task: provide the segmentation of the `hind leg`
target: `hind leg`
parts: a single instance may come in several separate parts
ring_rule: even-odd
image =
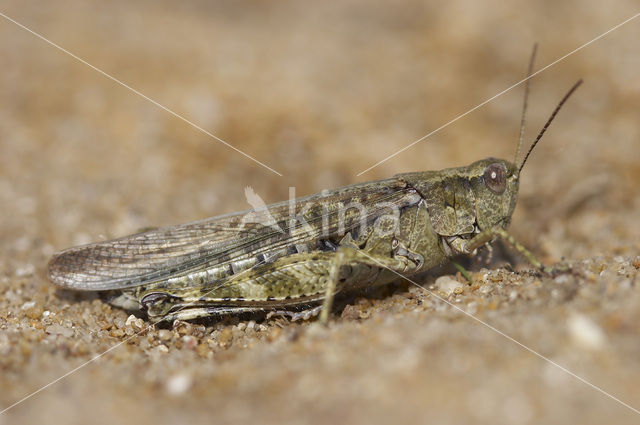
[[[154,323],[165,322],[173,322],[177,320],[183,321],[187,321],[204,318],[225,316],[246,313],[254,313],[261,310],[256,308],[248,307],[237,307],[201,306],[199,307],[188,307],[174,311],[162,316],[155,316],[149,315],[149,320]]]
[[[369,269],[377,269],[381,271],[384,269],[388,269],[398,274],[411,274],[420,268],[423,263],[422,257],[418,254],[409,251],[400,245],[396,245],[394,256],[389,256],[371,253],[349,246],[340,246],[333,257],[326,288],[324,300],[319,319],[322,323],[327,323],[333,300],[336,289],[349,279],[341,272],[343,268],[349,267],[353,270],[361,267]],[[377,279],[381,273],[377,273],[375,278],[369,283],[373,285],[387,283]]]

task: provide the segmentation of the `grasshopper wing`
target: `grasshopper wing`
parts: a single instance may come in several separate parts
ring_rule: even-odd
[[[249,258],[284,250],[289,246],[303,244],[311,245],[322,237],[335,237],[354,228],[364,222],[370,223],[381,214],[388,212],[390,204],[399,209],[415,204],[421,199],[417,192],[399,179],[393,179],[358,184],[337,189],[324,194],[319,194],[271,205],[264,211],[249,210],[174,226],[156,229],[112,240],[99,242],[68,249],[54,255],[48,266],[48,276],[52,282],[64,288],[80,290],[105,290],[129,288],[176,277]],[[323,221],[328,224],[328,232],[323,233]],[[266,216],[269,220],[255,220],[256,216]],[[291,221],[290,214],[298,218]],[[340,218],[343,224],[338,226]]]

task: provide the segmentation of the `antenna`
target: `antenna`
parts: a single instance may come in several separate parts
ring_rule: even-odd
[[[525,81],[525,89],[520,129],[519,139],[514,160],[514,164],[517,163],[523,140],[524,136],[525,126],[525,119],[528,102],[528,98],[530,89],[530,82],[537,49],[537,43],[534,43],[533,49],[531,55],[528,67],[527,77]]]
[[[530,154],[537,144],[559,111],[563,105],[578,87],[583,83],[582,78],[576,82],[559,103],[547,121],[534,141],[527,152],[521,164],[518,169],[518,174],[520,173],[526,162]]]

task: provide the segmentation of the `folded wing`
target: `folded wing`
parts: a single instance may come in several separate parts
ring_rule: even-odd
[[[364,222],[371,223],[378,215],[389,212],[389,207],[402,208],[412,205],[420,200],[419,194],[397,178],[348,186],[332,191],[325,196],[319,194],[297,199],[294,205],[296,220],[291,222],[290,205],[288,201],[268,206],[268,213],[250,210],[206,219],[185,224],[152,230],[112,240],[71,248],[54,255],[48,265],[48,274],[51,281],[64,288],[83,290],[104,290],[129,288],[190,273],[210,267],[280,250],[288,246],[311,243],[322,237],[339,236],[339,232],[347,232]],[[323,234],[323,218],[328,225],[328,232]],[[338,217],[342,217],[342,225],[338,225]],[[268,220],[255,219],[268,216]]]

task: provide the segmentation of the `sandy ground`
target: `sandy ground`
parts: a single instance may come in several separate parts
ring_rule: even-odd
[[[525,169],[511,231],[549,265],[566,258],[577,274],[552,277],[535,275],[517,258],[510,269],[501,255],[490,266],[472,266],[474,285],[467,285],[447,268],[417,279],[431,293],[405,282],[350,297],[337,305],[329,325],[246,318],[161,329],[101,302],[95,295],[77,296],[56,291],[44,278],[45,263],[55,251],[74,245],[124,235],[146,226],[174,224],[247,208],[243,189],[249,185],[269,203],[287,198],[291,186],[300,195],[402,172],[462,165],[490,155],[512,159],[518,132],[522,87],[512,90],[358,178],[361,171],[522,79],[533,42],[539,42],[538,70],[638,12],[637,2],[471,2],[314,2],[123,2],[72,1],[37,4],[6,0],[1,11],[282,173],[281,177],[232,150],[5,19],[0,19],[0,405],[0,424],[19,423],[355,423],[637,423],[640,406],[640,230],[639,159],[640,125],[640,17],[538,75],[533,81],[526,139],[531,141],[559,99],[577,78],[586,82],[559,115]]]

